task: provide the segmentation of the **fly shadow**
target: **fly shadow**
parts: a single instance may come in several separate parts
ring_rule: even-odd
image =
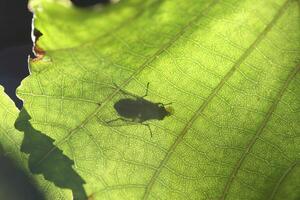
[[[53,182],[57,186],[63,188],[71,189],[75,200],[83,200],[87,199],[87,196],[83,186],[85,182],[71,166],[75,164],[71,159],[64,155],[62,151],[57,147],[53,144],[54,140],[39,131],[34,129],[29,121],[31,118],[27,111],[23,108],[19,114],[17,121],[16,119],[15,127],[20,131],[24,132],[24,138],[21,147],[21,151],[29,155],[29,159],[28,163],[30,171],[34,174],[42,174],[46,180]]]

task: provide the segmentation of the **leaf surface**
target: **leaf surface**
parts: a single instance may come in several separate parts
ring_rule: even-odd
[[[71,191],[64,190],[55,186],[53,183],[47,181],[40,175],[33,175],[28,167],[29,158],[26,154],[21,152],[21,148],[24,134],[15,129],[14,125],[19,113],[19,111],[14,104],[4,92],[3,87],[0,86],[0,159],[0,199],[40,199],[38,200],[47,199],[71,199],[72,197]]]
[[[56,148],[62,149],[64,154],[74,161],[73,169],[82,177],[87,196],[93,199],[281,199],[298,199],[300,195],[300,113],[300,75],[300,39],[299,0],[254,0],[236,1],[232,0],[158,1],[127,0],[103,9],[80,10],[63,1],[32,0],[31,5],[36,14],[35,25],[43,34],[36,44],[47,53],[42,59],[31,62],[31,75],[23,81],[17,93],[25,102],[25,108],[31,117],[31,125],[55,140]],[[118,118],[114,105],[118,100],[125,98],[121,89],[140,96],[144,95],[148,81],[150,85],[147,100],[153,102],[172,103],[174,114],[162,120],[149,121],[153,134],[151,138],[147,127],[140,124],[110,125],[105,122]],[[53,149],[41,157],[41,161],[51,159]]]

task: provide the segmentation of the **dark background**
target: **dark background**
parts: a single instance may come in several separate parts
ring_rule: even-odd
[[[32,13],[30,13],[27,7],[28,0],[0,0],[0,85],[4,86],[6,92],[16,104],[20,110],[22,107],[22,101],[17,98],[15,92],[22,79],[29,75],[28,68],[28,56],[34,57],[32,52],[31,29]],[[6,156],[1,146],[1,140],[0,142],[0,199],[13,200],[41,200],[45,198],[42,195],[35,187],[33,183],[30,179],[15,163],[13,159]],[[109,3],[109,0],[72,0],[73,4],[79,7],[86,7],[91,6],[97,3]]]
[[[28,55],[31,54],[32,43],[31,38],[31,24],[32,14],[28,11],[27,6],[27,0],[0,0],[0,84],[5,87],[6,93],[15,101],[20,109],[22,102],[18,100],[15,94],[15,89],[19,84],[22,79],[28,75],[28,71],[27,64]]]
[[[17,98],[15,94],[15,90],[18,86],[23,78],[25,78],[29,74],[27,65],[28,55],[34,56],[32,52],[31,30],[31,26],[32,14],[27,8],[28,0],[0,0],[0,85],[4,86],[6,92],[16,104],[18,108],[22,108],[22,102]],[[72,0],[73,4],[78,7],[88,7],[97,4],[97,3],[108,4],[110,0]]]

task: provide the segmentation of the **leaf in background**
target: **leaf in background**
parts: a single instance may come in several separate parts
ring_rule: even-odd
[[[28,168],[28,156],[21,152],[21,145],[24,134],[14,128],[14,124],[18,116],[19,111],[14,104],[4,92],[3,87],[0,86],[0,199],[11,200],[29,200],[34,199],[38,200],[45,199],[71,199],[72,195],[69,191],[60,189],[49,182],[44,180],[42,176],[33,176]],[[33,147],[38,149],[38,146]]]
[[[17,93],[25,102],[25,108],[31,117],[31,125],[55,140],[55,145],[74,162],[74,168],[86,182],[84,186],[89,197],[96,199],[273,199],[300,199],[300,169],[299,165],[300,151],[300,117],[299,113],[300,99],[299,77],[300,45],[299,2],[294,0],[279,0],[211,1],[203,0],[183,1],[179,0],[165,1],[124,0],[105,9],[80,10],[63,1],[32,0],[31,5],[36,15],[35,25],[43,34],[37,45],[47,52],[42,59],[30,62],[31,75],[23,81]],[[148,129],[143,125],[113,126],[104,123],[118,117],[113,104],[124,97],[114,83],[134,94],[143,95],[147,82],[150,82],[149,94],[146,98],[153,102],[171,103],[176,113],[160,121],[149,122],[154,135],[151,139]],[[44,158],[50,157],[52,152],[48,151]]]

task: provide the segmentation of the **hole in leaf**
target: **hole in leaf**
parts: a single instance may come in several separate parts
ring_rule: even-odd
[[[78,7],[89,7],[93,6],[97,4],[106,4],[110,3],[110,0],[71,0],[74,5]]]

